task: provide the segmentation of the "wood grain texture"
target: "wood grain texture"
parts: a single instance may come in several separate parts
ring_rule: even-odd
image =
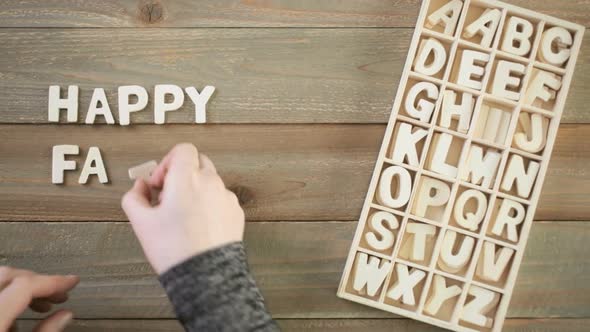
[[[119,85],[134,84],[146,87],[152,96],[154,84],[168,83],[201,88],[213,84],[217,89],[208,106],[208,123],[387,123],[413,29],[113,29],[0,29],[0,123],[47,123],[48,86],[55,84],[65,87],[70,84],[80,85],[80,122],[84,121],[94,87],[105,88],[114,116],[118,118],[116,91]],[[586,93],[590,87],[590,33],[585,39],[563,117],[562,123],[590,123],[590,111],[587,107]],[[168,123],[194,123],[194,107],[188,99],[180,110],[167,115]],[[132,114],[133,123],[153,123],[153,108],[151,102],[144,111]]]
[[[283,332],[297,332],[301,331],[320,332],[328,331],[349,332],[365,331],[378,332],[437,332],[448,331],[408,319],[344,319],[340,320],[328,319],[279,319],[277,321]],[[78,331],[82,332],[141,331],[149,332],[170,331],[184,331],[179,323],[174,320],[75,320],[66,330],[66,332]],[[590,319],[556,319],[506,319],[503,330],[507,332],[586,332]],[[30,330],[37,324],[37,320],[23,320],[18,323],[19,327],[26,331]]]
[[[341,1],[333,0],[306,0],[302,1],[290,0],[216,0],[202,1],[176,0],[172,1],[142,0],[75,1],[71,0],[31,1],[5,0],[0,8],[0,27],[144,27],[148,26],[169,27],[410,27],[414,26],[420,3],[416,0],[376,0],[372,1],[352,0]],[[587,2],[580,0],[557,0],[551,1],[511,0],[510,3],[589,26],[590,20],[586,14]]]
[[[232,188],[239,196],[249,220],[357,220],[384,131],[383,125],[182,125],[172,126],[142,125],[126,127],[112,126],[8,125],[0,125],[0,220],[117,221],[126,220],[120,208],[120,197],[131,185],[127,172],[128,168],[152,159],[158,160],[176,143],[186,141],[196,144],[201,151],[211,156],[228,187]],[[588,199],[590,192],[590,174],[587,170],[590,159],[590,125],[562,125],[557,141],[536,216],[536,220],[582,220],[590,218]],[[78,144],[84,157],[90,146],[97,146],[101,149],[111,184],[101,185],[94,176],[88,185],[78,185],[78,172],[66,172],[66,185],[51,185],[51,147],[59,144]],[[77,161],[80,169],[84,161],[81,156]]]
[[[169,318],[173,316],[166,297],[146,262],[128,223],[94,223],[0,223],[0,233],[3,239],[0,243],[0,263],[51,273],[75,273],[81,276],[82,282],[71,295],[68,307],[74,310],[79,318]],[[394,315],[337,298],[335,294],[356,224],[349,222],[262,222],[247,224],[245,239],[251,268],[275,318],[392,318]],[[508,317],[532,318],[543,317],[588,317],[590,313],[590,259],[587,254],[590,249],[590,223],[576,222],[539,222],[533,227]],[[22,241],[27,238],[35,241]]]

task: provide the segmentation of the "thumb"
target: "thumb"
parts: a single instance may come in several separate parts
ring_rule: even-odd
[[[123,196],[122,201],[122,207],[128,218],[132,223],[136,221],[143,216],[145,212],[152,208],[150,203],[151,199],[150,189],[142,179],[137,179],[134,184],[132,188]]]
[[[73,316],[71,312],[63,310],[61,310],[51,315],[42,321],[35,327],[34,332],[59,332],[63,331],[70,322]]]

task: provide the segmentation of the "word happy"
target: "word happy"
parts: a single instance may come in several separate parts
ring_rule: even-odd
[[[338,293],[340,297],[458,331],[500,330],[504,319],[554,141],[578,51],[582,27],[499,2],[478,1],[466,6],[462,0],[424,2],[410,55],[394,106],[394,114],[388,128]]]
[[[163,125],[166,121],[166,114],[180,109],[188,98],[193,105],[195,114],[195,123],[206,123],[206,105],[216,89],[212,86],[207,86],[200,92],[194,87],[181,88],[175,85],[162,84],[154,86],[153,101],[153,107],[154,123]],[[60,122],[60,112],[66,111],[66,123],[77,123],[79,106],[79,87],[71,84],[67,89],[67,96],[61,96],[61,86],[50,86],[48,98],[48,122]],[[119,125],[126,126],[130,124],[132,113],[143,111],[147,107],[149,99],[147,90],[141,86],[130,85],[118,87],[117,109]],[[52,160],[52,184],[64,184],[64,172],[74,170],[78,167],[75,161],[66,159],[67,156],[74,156],[79,154],[79,145],[58,145],[53,147]],[[93,92],[84,123],[93,125],[98,117],[103,117],[107,124],[115,124],[115,120],[104,90],[96,87]],[[108,177],[101,153],[98,147],[90,147],[78,180],[79,184],[87,184],[90,175],[96,175],[100,183],[108,183]]]

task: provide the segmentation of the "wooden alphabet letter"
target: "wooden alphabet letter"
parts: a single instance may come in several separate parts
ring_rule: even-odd
[[[109,106],[107,98],[103,88],[95,88],[92,97],[89,107],[87,115],[85,121],[86,124],[94,124],[96,115],[100,115],[104,116],[107,123],[110,124],[114,124],[115,122]],[[100,102],[100,107],[98,106]]]
[[[118,89],[118,100],[119,124],[123,126],[130,124],[130,113],[140,111],[144,109],[147,105],[148,101],[148,94],[144,87],[134,85],[128,86],[120,86]],[[130,104],[129,97],[131,96],[136,96],[137,102],[133,104]]]
[[[445,65],[447,56],[446,50],[441,42],[433,38],[428,38],[421,41],[414,64],[414,70],[419,73],[430,76],[437,74]],[[431,56],[432,54],[432,61],[428,64],[426,63]]]
[[[517,226],[523,222],[525,217],[525,207],[519,203],[509,199],[503,199],[494,222],[491,232],[497,236],[501,236],[505,227],[506,229],[506,238],[511,241],[516,242],[518,241],[518,233]]]
[[[453,255],[453,248],[455,248],[455,242],[458,234],[455,231],[447,230],[444,236],[440,256],[440,260],[437,264],[445,271],[451,273],[457,273],[467,265],[471,257],[475,245],[475,241],[472,237],[464,236],[460,247],[457,253]]]
[[[469,50],[464,50],[462,54],[457,81],[458,84],[477,90],[482,90],[482,80],[485,73],[485,66],[490,58],[489,54],[481,52]]]
[[[437,25],[442,25],[444,28],[444,34],[452,35],[454,32],[460,16],[461,11],[463,4],[463,2],[459,0],[452,0],[441,7],[428,16],[425,26],[430,29]]]
[[[441,111],[441,116],[439,122],[440,127],[450,128],[452,119],[458,119],[458,126],[457,131],[463,133],[467,133],[470,125],[474,104],[474,99],[471,93],[463,92],[461,104],[456,104],[457,94],[451,90],[447,90],[443,92],[443,99]]]
[[[494,282],[498,282],[506,269],[515,250],[509,248],[503,247],[497,252],[496,252],[494,243],[485,241],[482,250],[482,258],[478,263],[476,271],[477,276],[484,280]]]
[[[208,101],[215,91],[215,87],[211,86],[206,86],[199,95],[199,93],[195,87],[189,87],[185,89],[186,92],[189,96],[195,106],[195,123],[206,123],[206,106]]]
[[[530,51],[532,46],[531,42],[531,38],[534,32],[534,27],[532,23],[527,20],[513,16],[508,19],[506,24],[505,33],[501,46],[501,50],[520,56],[526,56]]]
[[[373,230],[365,234],[365,238],[368,244],[375,250],[385,250],[391,248],[394,243],[394,235],[392,231],[394,229],[398,229],[399,223],[395,215],[384,211],[378,211],[370,216],[370,228]],[[375,235],[376,232],[379,236]]]
[[[500,144],[505,144],[505,142],[510,123],[511,117],[511,113],[495,107],[491,107],[486,104],[482,104],[479,119],[478,125],[476,129],[476,136],[480,137],[485,140]]]
[[[426,91],[428,98],[435,101],[438,97],[439,93],[438,87],[434,84],[429,82],[418,82],[408,92],[405,102],[405,109],[409,115],[424,122],[429,122],[430,118],[435,107],[435,103],[425,99],[420,99],[416,105],[416,98],[421,92]]]
[[[419,217],[425,217],[427,210],[430,206],[443,206],[448,202],[450,195],[450,189],[449,185],[442,181],[427,177],[422,177],[421,183],[417,197],[416,203],[413,207],[413,214]]]
[[[492,86],[491,93],[501,97],[517,101],[520,97],[521,93],[518,90],[522,80],[516,76],[511,76],[511,74],[516,73],[524,75],[526,68],[523,64],[500,60],[497,65],[495,75]],[[513,89],[508,90],[509,87]]]
[[[150,161],[149,161],[134,167],[128,169],[128,174],[130,178],[130,179],[134,180],[138,179],[142,179],[147,182],[150,178],[153,171],[157,166],[158,165],[156,161],[152,160]]]
[[[435,134],[433,139],[432,146],[434,148],[433,155],[428,160],[428,168],[433,171],[454,178],[457,176],[457,167],[451,165],[446,162],[452,142],[453,136],[444,132],[439,134]]]
[[[548,119],[539,114],[530,114],[522,111],[519,115],[519,122],[523,130],[524,131],[515,133],[514,138],[514,144],[521,149],[532,153],[536,153],[540,151],[544,148],[546,142],[548,127]]]
[[[76,170],[76,162],[71,160],[65,160],[66,155],[79,155],[79,146],[75,145],[55,145],[52,150],[52,184],[64,184],[64,170]]]
[[[413,128],[410,124],[404,123],[400,123],[397,132],[397,139],[395,140],[395,144],[391,150],[392,160],[397,163],[403,163],[406,158],[409,165],[414,166],[419,166],[417,147],[418,142],[423,139],[428,135],[428,131],[420,128],[415,128],[412,133]]]
[[[484,156],[482,147],[473,144],[470,148],[465,167],[462,168],[462,173],[459,177],[464,181],[468,181],[474,184],[479,185],[485,188],[490,188],[494,179],[502,155],[499,152],[488,150]]]
[[[434,274],[432,284],[433,290],[432,295],[427,301],[424,310],[427,313],[431,315],[436,315],[442,306],[444,302],[454,297],[459,295],[461,293],[461,289],[458,285],[453,285],[449,287],[446,287],[446,282],[444,277]]]
[[[156,85],[154,95],[154,120],[156,124],[165,124],[165,113],[169,111],[173,111],[179,109],[183,105],[184,99],[184,94],[183,90],[179,87],[175,85],[164,84],[162,85]],[[172,95],[173,100],[169,103],[166,102],[166,95]]]
[[[412,181],[410,173],[402,167],[398,166],[391,166],[384,170],[381,176],[376,195],[377,201],[383,205],[392,208],[399,208],[407,204],[410,197],[412,185]],[[392,189],[392,184],[395,176],[397,179],[396,197],[393,196]]]
[[[525,170],[524,159],[519,155],[515,154],[511,156],[507,166],[501,186],[504,191],[510,191],[514,184],[516,187],[516,191],[519,197],[528,198],[533,187],[534,182],[540,167],[538,162],[530,160],[527,171]]]
[[[436,234],[436,227],[432,225],[419,223],[408,223],[405,230],[406,234],[413,234],[412,250],[410,252],[410,259],[418,261],[423,261],[425,257],[426,244],[427,238],[432,237]]]
[[[416,303],[414,293],[414,289],[419,282],[425,278],[426,274],[425,272],[417,269],[413,269],[411,274],[410,274],[407,266],[402,264],[396,263],[395,268],[397,279],[397,281],[393,287],[387,292],[387,297],[397,301],[401,298],[402,303],[409,305],[415,305]]]
[[[463,228],[473,231],[477,231],[479,225],[483,220],[486,212],[487,200],[486,196],[480,191],[472,189],[467,189],[457,197],[454,209],[454,217],[456,222]],[[470,200],[475,201],[475,212],[470,212],[466,211]]]
[[[561,66],[571,57],[571,47],[573,43],[572,35],[565,29],[561,27],[552,27],[543,33],[539,50],[539,57],[545,62],[557,66]],[[556,48],[557,52],[553,52]]]
[[[473,299],[464,306],[461,315],[461,319],[466,322],[479,326],[489,328],[493,326],[493,319],[484,315],[495,308],[495,307],[499,301],[499,295],[492,291],[477,286],[471,285],[468,291],[468,294],[474,297]]]
[[[467,26],[464,32],[464,37],[468,38],[472,38],[477,34],[481,34],[482,38],[481,39],[480,45],[487,48],[491,46],[494,36],[499,24],[501,16],[501,11],[498,9],[486,9],[484,13],[477,19]]]
[[[551,100],[556,98],[557,92],[561,87],[561,79],[558,75],[541,70],[534,69],[529,86],[528,87],[525,96],[525,102],[530,105],[535,105],[536,100],[540,99],[545,102],[549,102]]]
[[[383,283],[391,267],[391,262],[383,260],[384,261],[381,265],[382,260],[376,257],[367,255],[366,253],[358,252],[356,256],[356,261],[355,274],[353,284],[353,289],[359,292],[366,286],[366,294],[369,296],[375,296],[378,290]]]
[[[78,116],[78,94],[79,90],[78,86],[74,85],[68,86],[68,94],[67,98],[60,98],[60,86],[55,85],[49,87],[48,106],[48,122],[59,122],[59,113],[61,109],[67,109],[67,122],[77,122]]]
[[[87,155],[86,160],[79,178],[79,184],[86,184],[88,180],[89,175],[97,175],[99,179],[100,183],[107,183],[108,179],[105,168],[100,151],[97,147],[90,147]]]

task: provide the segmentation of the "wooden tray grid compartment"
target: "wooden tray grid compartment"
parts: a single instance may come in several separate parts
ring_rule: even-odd
[[[427,17],[453,0],[424,0],[390,119],[338,292],[339,297],[446,328],[459,331],[500,331],[504,321],[545,175],[585,29],[581,26],[498,1],[462,1],[456,28],[446,32],[444,24],[428,25]],[[554,27],[564,28],[571,35],[571,43],[551,45],[553,51],[566,47],[572,52],[563,65],[545,62],[540,50],[544,33]],[[526,27],[533,30],[529,47],[517,52],[503,46],[509,25],[524,19],[531,23]],[[539,75],[553,75],[561,81],[554,98],[546,102],[538,98],[528,101],[527,90]],[[416,68],[422,47],[431,39],[437,41],[447,55],[440,70]],[[501,15],[492,39],[482,34],[466,35],[466,27],[495,8]],[[468,124],[458,118],[444,119],[442,112],[446,98],[459,104],[470,96],[472,105]],[[472,156],[496,155],[497,161],[492,172],[476,181],[468,160]],[[486,61],[474,60],[475,64],[485,68],[482,76],[469,76],[475,83],[465,81],[461,63],[464,56],[474,52],[487,55]],[[508,94],[493,93],[496,75],[507,63],[517,69],[510,74],[518,79],[516,84],[510,85]],[[520,141],[530,139],[531,122],[542,123],[544,141],[524,150]],[[512,167],[535,175],[529,183],[509,180]],[[451,295],[436,306],[434,293],[446,287]],[[486,260],[504,267],[494,272],[483,272]],[[395,156],[396,149],[404,150],[407,145],[415,146],[415,152]],[[465,225],[465,213],[470,213],[480,222]],[[455,265],[444,257],[468,257]],[[437,150],[445,152],[442,169]],[[505,224],[508,219],[521,221],[512,227]],[[475,298],[486,306],[475,307]],[[423,197],[429,197],[431,204],[424,204]],[[432,64],[434,59],[429,58],[423,63]],[[419,105],[424,100],[431,105]],[[431,114],[423,111],[432,107]],[[421,137],[412,141],[407,137]]]

